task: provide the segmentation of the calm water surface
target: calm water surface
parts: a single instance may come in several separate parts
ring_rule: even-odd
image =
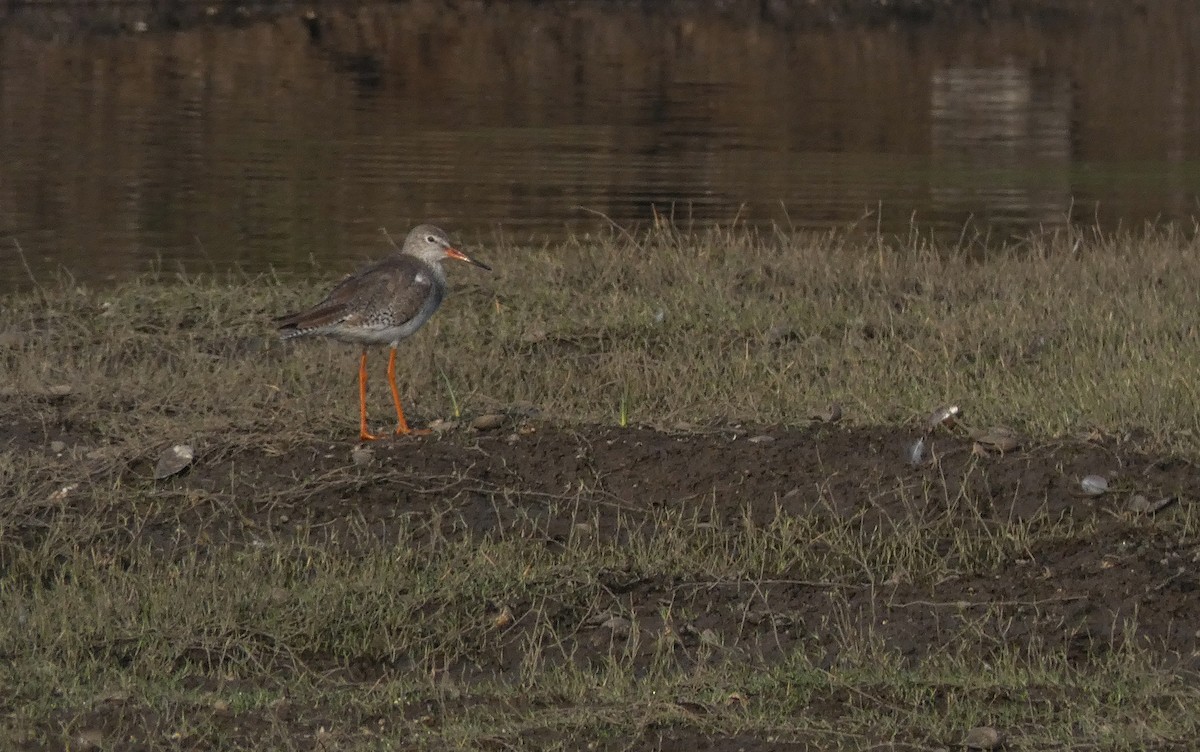
[[[1192,218],[1200,191],[1200,15],[1192,3],[1161,0],[1124,12],[1077,18],[822,25],[789,24],[762,15],[657,12],[613,3],[442,3],[415,0],[327,14],[307,23],[296,11],[264,21],[118,34],[50,33],[10,13],[0,30],[0,290],[29,284],[25,264],[40,278],[63,268],[82,281],[103,282],[158,268],[194,270],[322,267],[342,270],[385,251],[381,226],[399,236],[416,221],[435,221],[472,247],[503,237],[541,242],[604,226],[600,214],[629,227],[672,213],[678,222],[817,228],[860,226],[904,233],[911,226],[956,237],[964,227],[997,238],[1072,222],[1113,227]]]

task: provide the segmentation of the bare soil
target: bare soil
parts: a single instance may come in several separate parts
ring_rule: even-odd
[[[130,527],[128,510],[113,507],[108,545],[147,542],[166,556],[205,545],[286,539],[300,530],[316,546],[369,539],[421,548],[431,535],[480,539],[514,536],[540,538],[551,557],[581,539],[632,545],[665,510],[693,510],[693,525],[729,531],[772,524],[777,518],[823,516],[875,536],[889,536],[923,521],[959,522],[966,533],[985,535],[992,529],[1037,519],[1075,533],[1035,537],[1029,549],[1003,567],[948,576],[937,582],[914,582],[901,570],[874,579],[811,581],[784,573],[751,583],[620,570],[579,574],[597,578],[611,608],[597,612],[594,604],[539,604],[564,631],[563,655],[581,664],[603,664],[632,621],[644,634],[674,628],[680,640],[681,667],[704,641],[765,665],[798,649],[822,653],[823,666],[837,666],[839,645],[827,626],[847,619],[865,626],[906,661],[919,662],[951,644],[975,650],[982,667],[993,652],[1025,644],[1064,648],[1081,665],[1099,660],[1131,638],[1159,652],[1186,675],[1200,671],[1200,604],[1197,539],[1175,524],[1200,495],[1200,473],[1190,461],[1137,454],[1116,437],[1091,436],[1026,447],[1004,454],[981,452],[968,437],[941,433],[932,442],[934,462],[914,468],[906,457],[918,429],[816,424],[806,427],[724,425],[671,432],[642,427],[564,426],[512,418],[498,430],[478,432],[462,426],[429,437],[380,440],[354,460],[354,441],[299,445],[281,440],[252,448],[210,440],[187,472],[154,482],[152,454],[111,465],[72,458],[92,448],[93,438],[62,425],[63,470],[91,467],[93,479],[117,473],[130,488],[155,488],[168,510]],[[703,707],[684,707],[698,716],[613,741],[610,747],[706,750],[811,749],[804,741],[705,733]],[[513,617],[497,650],[471,656],[450,669],[463,682],[516,678],[528,641],[533,603],[506,603]],[[98,704],[74,722],[117,739],[144,739],[160,722],[114,702]],[[346,663],[328,655],[304,655],[307,667],[364,687],[415,667],[392,658]],[[44,427],[2,422],[9,453],[44,453]],[[828,696],[803,711],[833,724],[866,696]],[[295,727],[298,745],[326,724],[314,708],[297,717],[283,709],[270,721]],[[1128,509],[1133,494],[1177,500],[1151,516]],[[229,739],[253,733],[255,718],[227,713]],[[1109,479],[1109,493],[1085,496],[1079,480],[1093,473]],[[554,741],[552,732],[538,731],[521,738],[519,746],[538,747]],[[18,533],[32,550],[43,528],[32,518]],[[683,625],[665,623],[663,604],[696,617]],[[644,670],[655,657],[648,639],[635,664]],[[1070,702],[1047,687],[1046,703]],[[415,706],[404,711],[415,717],[437,710]],[[923,494],[920,489],[944,487],[947,493]],[[946,504],[946,499],[973,499],[971,504]],[[613,625],[611,613],[631,620]]]
[[[1123,454],[1115,440],[1073,441],[980,458],[969,440],[934,439],[939,465],[916,469],[906,461],[906,449],[918,434],[913,428],[745,427],[675,434],[641,428],[525,426],[528,432],[463,433],[445,438],[399,439],[373,444],[375,468],[340,476],[351,458],[348,444],[295,447],[280,455],[248,451],[199,465],[193,473],[174,482],[178,491],[196,487],[238,502],[240,509],[222,511],[223,528],[184,527],[185,534],[242,541],[247,533],[285,535],[299,523],[310,523],[338,538],[340,528],[364,524],[381,540],[395,540],[395,521],[402,515],[437,518],[446,535],[484,536],[534,525],[551,549],[565,545],[575,525],[588,525],[601,540],[636,535],[636,528],[616,528],[617,517],[633,518],[661,508],[695,508],[699,523],[728,527],[767,525],[778,515],[830,514],[885,537],[898,519],[962,514],[964,526],[1035,519],[1075,518],[1097,526],[1088,539],[1056,540],[1030,551],[1021,565],[982,576],[922,586],[907,585],[899,572],[895,584],[842,585],[889,646],[917,660],[958,634],[966,610],[950,604],[1012,602],[1012,613],[1036,614],[1041,622],[1063,625],[1041,638],[1078,644],[1082,655],[1119,641],[1121,621],[1136,618],[1140,636],[1189,658],[1197,670],[1200,581],[1195,567],[1200,547],[1182,548],[1169,532],[1149,531],[1124,510],[1132,493],[1183,500],[1159,513],[1165,521],[1200,496],[1200,473],[1191,462]],[[695,628],[716,630],[729,644],[750,642],[766,653],[788,648],[797,628],[747,623],[747,606],[786,615],[793,622],[821,620],[823,583],[784,582],[711,590],[703,584],[629,578],[615,571],[608,586],[645,628],[654,629],[658,599],[678,590],[708,615]],[[930,473],[944,477],[955,494],[966,485],[988,505],[971,511],[923,507],[895,493],[896,479],[917,488]],[[341,481],[314,485],[306,498],[272,499],[270,488],[328,474]],[[547,500],[568,497],[582,485],[589,488],[574,517],[546,516]],[[1037,625],[1033,622],[979,635],[980,647],[1025,638]],[[1079,480],[1096,472],[1110,478],[1110,487],[1127,489],[1096,498],[1081,493]],[[148,525],[143,535],[158,536],[164,546],[177,544],[181,532],[174,520]],[[196,508],[192,518],[214,524],[206,509]],[[500,673],[512,667],[502,660],[491,669]],[[520,643],[520,623],[513,630],[513,644]]]

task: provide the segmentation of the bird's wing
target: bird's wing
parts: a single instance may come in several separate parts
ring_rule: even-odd
[[[386,313],[391,326],[397,326],[417,316],[433,291],[434,275],[422,262],[412,256],[390,256],[363,269],[338,283],[321,302],[308,309],[280,317],[275,320],[280,330],[299,332],[317,329],[340,324],[370,326],[373,320]]]

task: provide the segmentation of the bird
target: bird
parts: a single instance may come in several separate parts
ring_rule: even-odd
[[[447,278],[441,262],[446,259],[457,259],[491,272],[491,267],[455,248],[443,230],[431,224],[422,224],[413,228],[391,254],[342,279],[316,306],[275,318],[280,338],[284,341],[302,337],[319,336],[362,346],[359,369],[360,441],[372,441],[381,438],[369,432],[366,404],[368,346],[391,345],[387,375],[397,415],[396,435],[425,434],[429,430],[413,431],[406,420],[395,378],[397,349],[401,341],[415,333],[437,310],[447,292]]]

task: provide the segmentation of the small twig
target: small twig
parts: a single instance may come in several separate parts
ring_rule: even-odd
[[[705,588],[739,586],[750,586],[759,590],[761,586],[784,585],[792,585],[819,588],[841,589],[857,587],[858,585],[851,583],[839,583],[827,581],[798,580],[790,579],[772,579],[754,580],[738,579],[740,580],[706,582],[696,581],[678,583],[671,589],[678,590],[686,587],[695,588]]]
[[[602,218],[627,239],[631,243],[640,247],[640,245],[634,237],[624,228],[618,224],[607,215],[602,212],[586,207],[579,205],[574,205],[574,209],[586,212]]]
[[[379,227],[381,232],[396,251],[401,251],[401,247],[396,243],[388,231],[385,227]]]
[[[20,259],[28,277],[33,285],[37,287],[41,291],[45,294],[45,289],[37,280],[28,262],[22,247],[17,239],[14,237],[10,239],[16,248]]]
[[[919,600],[902,603],[888,603],[889,607],[900,608],[915,606],[968,608],[982,606],[1036,606],[1051,603],[1061,603],[1088,599],[1091,596],[1081,595],[1065,596],[1025,601],[1017,600],[972,602],[968,601],[958,601],[940,602]]]

